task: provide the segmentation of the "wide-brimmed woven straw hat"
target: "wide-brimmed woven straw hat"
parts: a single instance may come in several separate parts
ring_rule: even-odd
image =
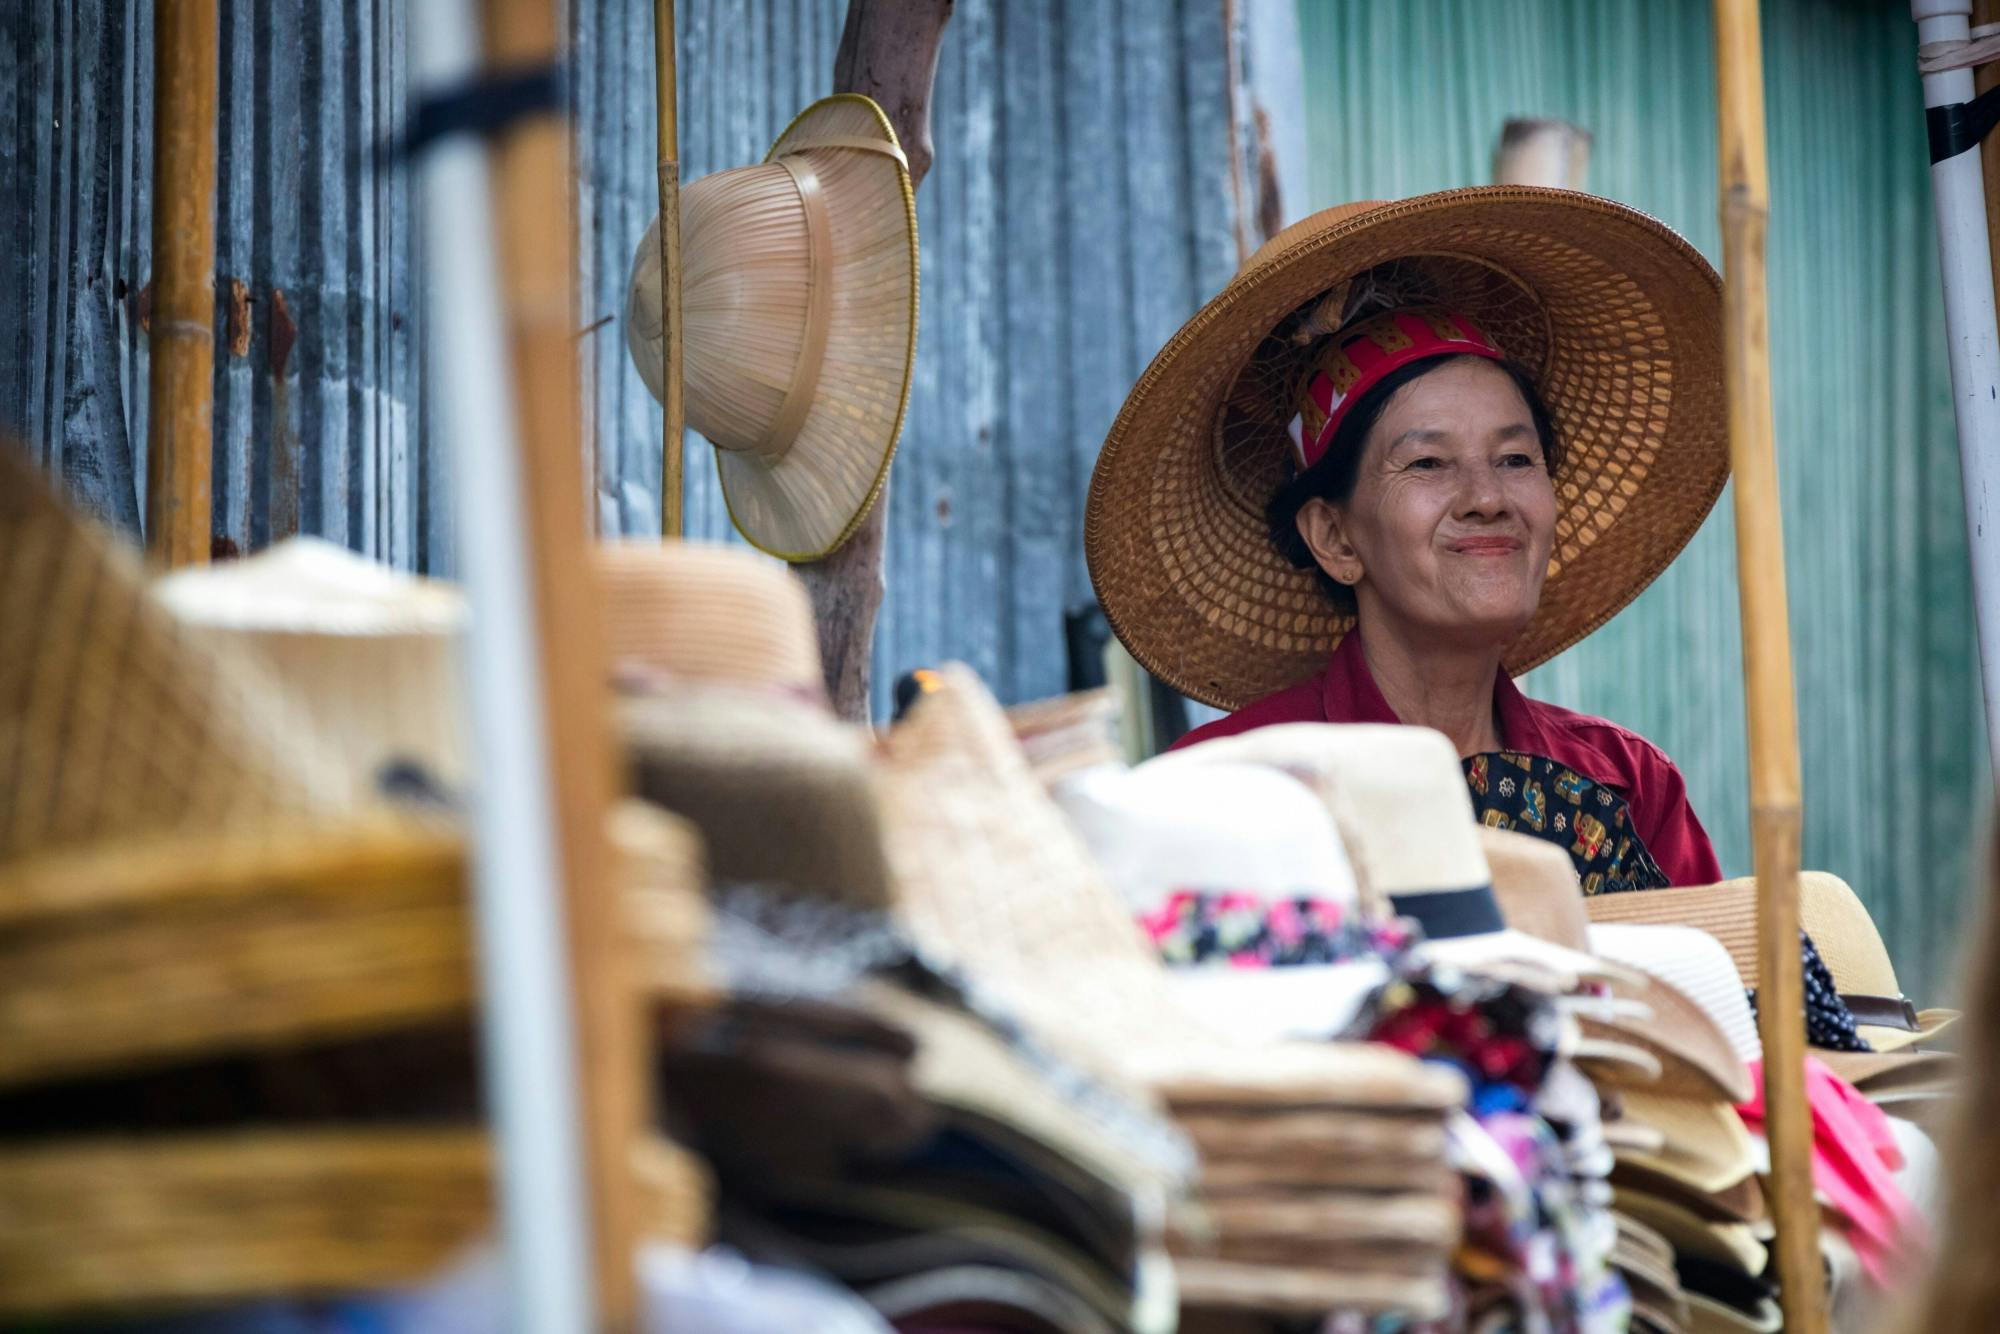
[[[1864,905],[1850,886],[1829,872],[1800,872],[1800,916],[1802,928],[1813,939],[1840,995],[1855,1016],[1859,1033],[1877,1053],[1895,1052],[1935,1041],[1962,1017],[1956,1009],[1937,1007],[1920,1010],[1902,993],[1888,951]],[[1593,921],[1675,923],[1695,927],[1719,940],[1733,959],[1747,987],[1758,987],[1756,890],[1754,878],[1746,877],[1717,885],[1645,894],[1596,895],[1586,902]]]
[[[821,558],[849,538],[881,491],[902,423],[915,353],[918,282],[917,222],[907,163],[886,115],[865,96],[841,94],[813,103],[781,135],[763,164],[714,174],[691,183],[682,194],[682,321],[687,425],[714,443],[721,486],[733,523],[752,545],[793,562]],[[660,260],[657,218],[637,248],[626,308],[626,344],[655,398],[664,393]]]
[[[1398,305],[1443,305],[1467,316],[1537,380],[1564,446],[1554,549],[1537,616],[1504,655],[1509,672],[1524,672],[1582,638],[1631,601],[1684,547],[1717,499],[1727,476],[1718,276],[1697,251],[1662,222],[1600,196],[1525,187],[1484,187],[1326,210],[1275,236],[1160,352],[1133,390],[1104,444],[1089,492],[1084,539],[1092,579],[1112,627],[1141,664],[1187,696],[1232,710],[1319,670],[1354,620],[1329,602],[1310,571],[1294,569],[1270,546],[1264,508],[1290,472],[1292,394],[1306,351],[1292,335],[1331,304],[1359,314]]]

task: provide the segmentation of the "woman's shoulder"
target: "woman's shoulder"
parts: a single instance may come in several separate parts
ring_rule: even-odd
[[[1192,729],[1173,744],[1169,749],[1177,750],[1208,741],[1236,735],[1261,727],[1296,722],[1326,722],[1322,679],[1315,677],[1261,698],[1226,716]]]
[[[1678,782],[1680,772],[1665,752],[1640,733],[1607,719],[1539,701],[1529,700],[1527,704],[1548,736],[1552,748],[1570,752],[1549,756],[1584,772],[1590,778],[1616,787],[1651,786],[1651,781],[1671,776]]]

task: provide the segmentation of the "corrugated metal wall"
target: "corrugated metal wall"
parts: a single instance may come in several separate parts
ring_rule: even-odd
[[[1904,6],[1860,0],[1765,0],[1771,179],[1770,288],[1773,368],[1805,782],[1805,863],[1845,875],[1868,901],[1904,972],[1931,980],[1948,968],[1963,919],[1969,850],[1988,810],[1982,727],[1913,25]],[[1487,181],[1499,126],[1511,115],[1556,115],[1594,133],[1590,188],[1664,217],[1713,259],[1719,257],[1712,38],[1707,0],[1527,0],[1502,6],[1455,0],[1390,5],[1300,0],[1314,207]],[[1677,564],[1625,614],[1530,679],[1534,694],[1626,722],[1659,743],[1678,761],[1730,874],[1748,872],[1747,789],[1733,539],[1727,499]]]
[[[1081,504],[1094,451],[1144,361],[1235,267],[1225,0],[961,0],[947,31],[934,102],[935,163],[919,195],[923,291],[918,373],[893,485],[889,586],[878,645],[879,709],[896,670],[950,658],[969,660],[1011,701],[1063,688],[1062,608],[1089,596],[1080,549]],[[364,150],[397,126],[407,94],[402,1],[224,0],[218,249],[216,532],[246,550],[293,531],[317,532],[399,564],[450,573],[450,517],[439,452],[424,448],[418,255],[405,178],[371,170]],[[33,242],[2,259],[18,300],[0,301],[0,412],[91,506],[133,528],[142,512],[145,356],[136,300],[147,271],[151,83],[150,6],[105,0],[27,0],[1,16],[0,222]],[[613,317],[583,337],[587,424],[603,531],[657,532],[660,415],[624,354],[619,318],[631,254],[655,205],[650,6],[625,0],[571,0],[579,228],[579,329]],[[682,0],[679,19],[684,177],[757,161],[794,112],[829,88],[846,0]],[[706,444],[690,438],[688,531],[728,535]],[[242,340],[230,340],[230,279],[243,282]]]
[[[405,89],[402,6],[389,0],[355,0],[339,5],[222,0],[218,159],[214,505],[216,537],[245,550],[296,531],[315,532],[403,566],[422,564],[437,500],[418,443],[418,351],[409,190],[399,173],[372,171],[368,150],[400,123]],[[100,1],[22,0],[0,15],[0,219],[16,242],[6,249],[7,299],[0,303],[0,422],[14,430],[94,509],[134,529],[143,510],[146,348],[142,326],[150,252],[151,5]]]

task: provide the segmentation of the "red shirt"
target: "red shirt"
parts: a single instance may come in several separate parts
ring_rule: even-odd
[[[1682,775],[1664,753],[1639,735],[1608,721],[1528,699],[1503,671],[1495,683],[1495,705],[1504,748],[1547,757],[1616,792],[1628,804],[1638,837],[1674,886],[1710,885],[1722,879],[1712,845],[1689,804]],[[1369,672],[1357,633],[1346,635],[1321,674],[1261,699],[1226,717],[1195,729],[1175,743],[1177,748],[1274,724],[1298,722],[1401,723]]]

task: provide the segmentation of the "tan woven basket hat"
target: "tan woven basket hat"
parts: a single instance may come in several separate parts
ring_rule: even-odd
[[[1349,205],[1312,216],[1273,238],[1160,352],[1133,390],[1104,444],[1089,492],[1084,539],[1092,579],[1112,627],[1141,664],[1187,696],[1232,710],[1318,671],[1353,621],[1328,602],[1309,571],[1294,570],[1269,545],[1264,507],[1288,474],[1290,401],[1302,354],[1289,335],[1296,318],[1342,297],[1445,304],[1466,313],[1538,381],[1565,446],[1555,544],[1538,614],[1504,657],[1509,672],[1522,673],[1584,637],[1632,600],[1683,549],[1716,501],[1727,477],[1718,276],[1694,248],[1663,223],[1609,199],[1570,192],[1511,186],[1455,190],[1392,203]]]
[[[865,97],[844,93],[813,103],[782,134],[763,164],[709,175],[689,185],[682,195],[682,300],[687,424],[714,443],[722,490],[734,524],[751,544],[790,561],[816,560],[848,538],[881,491],[902,423],[914,361],[918,287],[917,222],[907,163],[882,109]],[[660,256],[656,218],[636,252],[626,307],[626,346],[656,399],[664,392]]]
[[[1843,880],[1825,871],[1803,871],[1800,875],[1800,915],[1802,927],[1815,942],[1837,989],[1856,1014],[1858,1032],[1879,1053],[1933,1043],[1962,1017],[1958,1010],[1940,1007],[1920,1010],[1905,1001],[1884,942],[1858,896]],[[1672,923],[1695,927],[1718,939],[1731,955],[1747,987],[1758,987],[1756,890],[1754,878],[1746,877],[1712,886],[1641,894],[1598,895],[1586,900],[1586,909],[1595,922]]]
[[[607,634],[614,673],[624,685],[642,684],[652,679],[774,689],[818,702],[825,694],[811,607],[802,583],[785,569],[740,547],[694,542],[626,540],[603,543],[592,554],[605,595]]]
[[[49,1142],[0,1147],[0,1316],[19,1318],[122,1309],[133,1311],[279,1295],[336,1295],[423,1282],[491,1230],[493,1215],[488,1137],[475,1128],[344,1127],[307,1129],[264,1126],[237,1132]],[[646,1236],[687,1247],[705,1243],[712,1189],[701,1161],[662,1138],[649,1135],[631,1154]]]

